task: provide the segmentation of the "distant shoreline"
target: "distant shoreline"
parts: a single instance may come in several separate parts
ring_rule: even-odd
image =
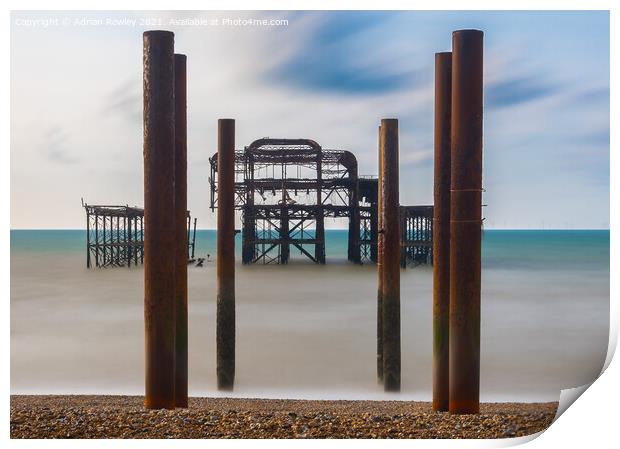
[[[288,400],[221,398],[190,398],[190,407],[186,409],[148,411],[143,406],[143,396],[86,395],[11,395],[10,438],[509,438],[528,435],[545,430],[553,421],[558,406],[558,402],[538,403],[482,403],[480,415],[453,415],[433,412],[429,402],[389,401],[365,401]]]

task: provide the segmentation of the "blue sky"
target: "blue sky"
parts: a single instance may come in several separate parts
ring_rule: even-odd
[[[214,227],[215,217],[208,209],[208,157],[215,151],[217,118],[236,117],[238,146],[264,136],[313,138],[327,148],[344,148],[357,154],[361,174],[376,174],[377,125],[383,116],[400,118],[401,204],[430,204],[432,200],[433,92],[434,52],[450,50],[452,30],[477,27],[485,32],[484,198],[487,228],[607,228],[609,224],[609,21],[608,12],[271,12],[152,12],[13,13],[11,35],[11,228],[77,228],[85,226],[80,196],[90,203],[142,204],[142,32],[150,27],[137,25],[106,26],[105,19],[156,19],[158,27],[175,31],[176,51],[188,55],[188,84],[189,206],[202,227]],[[222,26],[221,18],[288,19],[288,26],[274,27]],[[220,26],[177,25],[175,19],[220,19]],[[79,22],[83,17],[104,21],[101,25]],[[343,227],[343,222],[327,223],[328,227]],[[34,26],[25,19],[42,19]],[[43,19],[59,19],[44,26]]]

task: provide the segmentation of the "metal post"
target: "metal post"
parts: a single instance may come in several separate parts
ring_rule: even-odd
[[[140,217],[140,236],[141,236],[140,240],[142,245],[141,248],[142,248],[141,255],[141,261],[142,265],[144,262],[144,228],[143,217]]]
[[[377,242],[378,234],[377,199],[375,195],[370,201],[371,206],[370,209],[370,259],[372,263],[377,263]]]
[[[234,215],[235,146],[235,121],[231,119],[219,119],[218,124],[218,151],[217,155],[218,183],[217,243],[217,323],[216,327],[217,339],[217,377],[218,389],[225,390],[232,390],[234,385],[235,367],[235,304]]]
[[[95,237],[95,266],[99,268],[99,219],[98,214],[95,213],[94,217]]]
[[[450,309],[449,332],[449,411],[453,413],[479,413],[480,351],[480,294],[481,272],[481,231],[482,153],[483,33],[477,30],[461,30],[453,32],[452,39],[451,163],[450,258]]]
[[[87,208],[87,234],[86,232],[87,238],[87,268],[91,268],[91,264],[90,243],[90,215]]]
[[[191,258],[194,259],[195,255],[195,246],[196,232],[197,218],[194,218],[193,230],[192,243],[192,249]]]
[[[181,54],[174,54],[175,137],[174,158],[174,197],[176,246],[175,263],[175,313],[176,317],[175,332],[175,406],[180,407],[188,407],[188,297],[187,266],[188,244],[187,215],[187,128],[186,79],[186,56]]]
[[[443,52],[435,54],[435,112],[434,135],[434,201],[433,232],[433,359],[433,410],[438,411],[448,411],[449,393],[449,347],[450,269],[449,261],[450,241],[450,150],[451,94],[452,52]]]
[[[134,235],[136,244],[134,246],[134,259],[137,266],[138,260],[138,252],[139,242],[142,242],[142,246],[143,244],[143,240],[139,234],[138,227],[138,218],[137,215],[134,219]]]
[[[175,356],[175,314],[174,263],[175,259],[174,196],[174,155],[175,137],[174,114],[174,33],[165,31],[147,31],[143,35],[144,162],[144,225],[147,230],[144,240],[145,308],[145,364],[146,368],[145,385],[145,407],[152,409],[166,408],[174,410],[175,404]]]
[[[186,249],[187,260],[188,259],[189,259],[191,254],[189,244],[190,246],[191,232],[191,216],[188,212],[187,216],[187,220],[186,224],[187,228],[187,241],[188,245]]]
[[[289,224],[289,210],[284,199],[282,206],[280,210],[281,222],[280,230],[281,252],[281,264],[287,264],[289,260],[290,254],[290,247]],[[285,191],[283,188],[283,192]]]
[[[315,239],[315,260],[320,264],[325,264],[325,239],[324,216],[324,212],[322,207],[322,190],[323,186],[322,175],[322,150],[317,152],[316,168],[317,174],[317,186],[316,191],[317,203],[316,216]]]
[[[349,224],[348,242],[349,250],[349,260],[354,263],[361,264],[360,239],[360,223],[359,200],[359,188],[357,162],[351,165],[349,173],[351,184],[349,203],[349,215],[350,213]]]
[[[116,265],[120,266],[120,216],[117,216],[116,219]]]
[[[383,382],[383,246],[384,242],[383,235],[383,207],[382,196],[383,160],[383,150],[381,136],[381,126],[379,126],[378,162],[378,166],[377,221],[378,232],[377,239],[377,261],[376,263],[378,275],[377,304],[377,374],[379,382]]]
[[[382,119],[381,126],[381,143],[383,158],[382,192],[383,226],[383,292],[382,296],[383,334],[383,367],[384,387],[385,391],[399,391],[401,382],[400,319],[400,240],[399,171],[399,152],[398,119]]]
[[[128,221],[127,210],[125,210],[125,214],[123,218],[123,253],[124,261],[127,261],[129,267],[128,254],[128,248],[127,231]]]
[[[103,251],[103,262],[102,266],[106,267],[105,266],[106,264],[107,254],[106,227],[106,223],[107,219],[106,215],[103,215],[103,247],[102,245]]]
[[[128,228],[127,230],[128,236],[127,255],[128,267],[131,267],[132,256],[133,252],[132,225],[132,220],[130,216],[128,216],[127,219]]]

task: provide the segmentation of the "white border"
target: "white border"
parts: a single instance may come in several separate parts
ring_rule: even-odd
[[[354,2],[343,0],[307,0],[299,1],[267,0],[259,1],[228,0],[220,4],[178,0],[174,2],[158,1],[112,0],[86,3],[66,0],[54,2],[53,9],[78,10],[107,10],[120,9],[149,10],[190,9],[233,10],[237,9],[282,10],[360,9],[475,10],[533,10],[548,9],[577,10],[611,10],[611,80],[618,80],[618,30],[620,26],[617,1],[584,1],[566,0],[562,2],[543,0],[504,1],[500,2],[472,0],[465,3],[455,1],[411,2],[392,0],[373,1],[361,0]],[[586,445],[607,447],[615,438],[617,409],[616,404],[620,389],[618,385],[620,369],[617,361],[612,360],[618,337],[618,282],[612,273],[618,273],[618,247],[615,228],[618,223],[618,207],[612,207],[610,212],[611,242],[611,315],[610,341],[605,373],[547,431],[530,443],[531,447],[581,446]],[[3,312],[2,342],[4,366],[1,375],[7,403],[10,390],[9,352],[10,324],[9,214],[10,190],[10,135],[9,66],[5,65],[2,75],[5,88],[2,92],[2,113],[5,132],[1,166],[4,173],[1,177],[4,213],[1,218],[4,230],[0,242],[4,256],[2,260]],[[429,445],[444,447],[501,447],[525,442],[533,439],[528,437],[510,440],[454,441],[403,440],[374,442],[365,440],[339,441],[257,441],[245,440],[223,441],[175,441],[174,445],[202,447],[206,444],[217,447],[275,446],[340,445],[373,446],[389,444],[394,446]],[[611,205],[618,201],[618,183],[613,175],[618,173],[617,145],[618,135],[617,128],[611,126],[610,191]],[[9,25],[11,10],[51,10],[50,1],[4,1],[8,9],[2,10],[2,24]],[[11,441],[10,446],[29,447],[33,446],[82,447],[85,441]],[[170,447],[170,441],[124,441],[121,446]],[[611,112],[610,123],[618,123],[618,91],[611,82]],[[0,419],[4,424],[4,438],[9,438],[9,408],[5,402]],[[10,26],[4,26],[3,35],[5,61],[10,53]],[[117,447],[118,441],[96,440],[87,444],[96,447]]]

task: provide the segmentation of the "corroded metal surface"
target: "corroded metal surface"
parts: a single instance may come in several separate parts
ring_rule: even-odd
[[[399,391],[401,382],[400,313],[400,263],[401,247],[399,192],[399,152],[398,119],[382,119],[381,126],[381,144],[383,157],[382,168],[382,212],[383,238],[383,292],[382,296],[383,334],[383,367],[384,389],[388,391]]]
[[[175,247],[174,236],[174,122],[174,33],[163,31],[148,31],[143,34],[144,155],[144,225],[148,231],[144,237],[144,259],[145,293],[144,303],[145,329],[145,407],[150,408],[164,408],[173,409],[175,405],[174,382],[175,321],[174,316],[174,259]]]
[[[187,407],[188,403],[188,297],[187,269],[188,251],[188,218],[186,213],[187,203],[187,116],[186,93],[186,56],[181,54],[174,54],[175,98],[175,144],[174,167],[175,219],[175,315],[176,322],[175,329],[175,402],[176,407]]]
[[[235,252],[234,244],[235,226],[234,218],[235,204],[235,153],[234,149],[235,141],[235,121],[231,119],[219,119],[218,124],[218,150],[217,154],[218,180],[217,246],[217,322],[216,326],[217,358],[217,380],[218,388],[224,390],[232,390],[234,385],[235,369]]]
[[[480,355],[480,294],[481,272],[481,237],[482,151],[483,33],[477,30],[461,30],[453,33],[451,131],[451,200],[450,291],[449,370],[450,374],[449,409],[451,413],[479,413]]]
[[[448,411],[449,393],[449,348],[450,268],[449,262],[450,240],[450,182],[451,176],[450,151],[451,98],[452,52],[444,52],[435,54],[435,112],[434,135],[434,206],[433,229],[433,398],[433,409],[437,411]]]

